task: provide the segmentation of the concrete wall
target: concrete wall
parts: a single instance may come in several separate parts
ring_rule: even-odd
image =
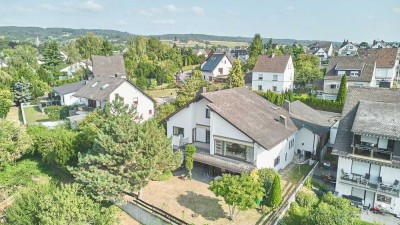
[[[120,207],[133,218],[142,224],[149,225],[167,225],[171,223],[166,222],[147,211],[130,202],[128,202]]]

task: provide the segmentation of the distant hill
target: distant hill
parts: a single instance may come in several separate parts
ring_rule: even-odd
[[[114,42],[125,42],[132,36],[137,36],[137,35],[114,30],[94,29],[82,29],[60,28],[51,28],[29,27],[5,26],[0,26],[0,36],[3,36],[5,39],[15,41],[24,41],[33,42],[37,36],[43,42],[50,40],[55,39],[61,42],[65,42],[69,40],[75,39],[83,35],[88,32],[92,32],[98,35],[100,35]],[[222,36],[199,34],[166,34],[162,35],[151,35],[149,36],[164,40],[172,40],[177,39],[181,41],[188,41],[190,40],[202,42],[207,41],[217,41],[240,42],[251,42],[252,37],[238,37]],[[286,44],[290,44],[297,43],[305,45],[315,42],[317,40],[306,40],[284,39],[273,39],[273,43]],[[264,38],[264,43],[266,43],[270,38]]]

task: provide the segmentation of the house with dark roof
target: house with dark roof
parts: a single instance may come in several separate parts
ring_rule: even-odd
[[[338,156],[336,191],[339,195],[351,195],[360,198],[365,206],[376,207],[396,215],[400,215],[400,141],[400,94],[399,90],[392,89],[372,88],[352,88],[351,86],[348,90],[332,153]]]
[[[313,118],[311,114],[299,115],[310,109],[297,101],[290,110],[279,107],[266,100],[246,87],[241,87],[211,92],[201,92],[190,102],[166,118],[167,128],[167,136],[172,138],[172,144],[175,149],[183,149],[188,144],[193,144],[198,148],[194,158],[196,162],[213,167],[215,171],[225,171],[237,173],[250,171],[256,168],[273,168],[277,170],[285,168],[292,160],[298,149],[305,155],[307,150],[313,153],[320,143],[316,136],[300,133],[307,139],[301,140],[296,139],[299,128],[305,128],[322,136],[329,130],[329,122],[322,119],[320,124],[313,125]],[[308,147],[311,142],[312,147]]]
[[[201,71],[204,79],[209,81],[213,81],[217,78],[222,79],[226,79],[232,67],[233,62],[233,58],[228,54],[224,53],[216,53],[212,52],[208,57],[206,61],[201,65]]]
[[[389,48],[391,48],[391,46],[387,44],[382,40],[378,41],[380,40],[374,40],[372,44],[372,47],[370,48],[374,49]]]
[[[93,75],[94,77],[103,76],[112,76],[116,75],[123,78],[125,77],[126,79],[126,72],[125,67],[124,60],[122,55],[115,55],[113,56],[92,56],[92,65]]]
[[[341,77],[346,74],[347,78],[347,86],[366,87],[374,87],[391,88],[396,76],[396,69],[399,63],[397,59],[397,49],[393,48],[385,48],[386,49],[359,50],[358,55],[350,56],[342,56],[332,57],[329,62],[324,78],[324,82],[322,98],[331,100],[335,100],[340,86]]]
[[[84,87],[87,81],[78,81],[78,82],[66,84],[59,86],[53,88],[53,91],[57,99],[58,97],[61,105],[66,105],[66,106],[83,104],[83,102],[81,102],[81,99],[74,96],[73,95],[82,88]]]
[[[320,60],[320,62],[326,61],[333,53],[333,47],[332,42],[320,41],[319,41],[312,44],[308,45],[306,50],[306,54],[310,54],[318,56]]]
[[[111,102],[115,99],[116,95],[118,95],[124,98],[124,103],[131,106],[135,106],[138,113],[142,118],[142,122],[154,116],[155,101],[148,95],[139,88],[129,81],[127,79],[116,76],[98,76],[85,83],[86,84],[72,95],[76,98],[79,98],[82,103],[83,101],[85,105],[90,108],[103,108],[107,103]]]
[[[278,56],[274,54],[268,55],[260,55],[257,60],[252,72],[252,89],[255,90],[265,91],[269,90],[274,91],[280,93],[293,88],[294,72],[294,68],[292,58],[290,55],[284,55]]]
[[[249,52],[245,49],[232,49],[230,52],[231,56],[236,59],[238,59],[242,62],[240,63],[246,63],[249,57]]]

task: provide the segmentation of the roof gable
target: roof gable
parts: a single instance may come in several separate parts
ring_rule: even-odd
[[[283,73],[285,70],[288,64],[291,57],[290,55],[275,56],[271,55],[267,56],[268,55],[260,55],[258,58],[256,63],[253,69],[254,72],[266,72],[279,73]]]
[[[225,53],[213,53],[207,60],[201,68],[202,71],[214,71],[214,70],[221,62],[226,56],[227,60],[228,61],[230,62],[228,63],[232,63],[228,57],[227,58]]]
[[[85,86],[85,83],[88,81],[77,81],[79,82],[71,83],[59,86],[53,88],[54,91],[61,95],[64,95],[70,93],[76,92]]]
[[[124,63],[123,56],[119,55],[115,55],[117,56],[92,56],[92,62],[93,74],[95,77],[98,76],[112,76],[116,74],[126,76],[125,64]]]

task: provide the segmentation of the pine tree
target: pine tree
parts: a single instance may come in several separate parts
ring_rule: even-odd
[[[60,53],[59,47],[57,42],[56,41],[52,41],[45,47],[43,55],[44,67],[48,69],[54,68],[55,67],[63,63],[63,59]]]
[[[244,76],[242,72],[241,63],[239,59],[235,59],[227,79],[227,87],[230,88],[237,87],[241,87],[245,85],[244,78]]]
[[[194,160],[194,155],[196,151],[196,147],[193,145],[187,145],[185,148],[185,167],[188,171],[188,178],[191,179],[192,177],[192,172],[191,172],[193,168]]]
[[[252,58],[256,58],[264,52],[264,47],[262,39],[260,34],[255,34],[252,42],[250,46],[249,47],[249,57]]]
[[[275,176],[270,195],[268,199],[268,206],[275,208],[276,207],[280,205],[282,200],[281,185],[280,180],[280,176],[278,175],[276,176]]]
[[[28,102],[31,98],[31,86],[29,82],[24,79],[22,79],[22,80],[16,83],[15,82],[14,88],[14,92],[13,90],[14,96],[14,100],[19,104]]]
[[[343,75],[341,79],[340,87],[338,93],[336,100],[336,102],[344,103],[346,98],[347,88],[347,76],[345,75]]]
[[[146,185],[149,180],[169,170],[175,169],[180,164],[180,153],[173,153],[171,140],[166,138],[164,129],[155,121],[150,121],[140,124],[136,123],[141,120],[136,111],[136,108],[132,108],[124,104],[123,98],[117,95],[112,104],[107,104],[103,111],[98,111],[88,115],[88,121],[83,121],[84,126],[91,127],[91,132],[87,136],[88,142],[94,141],[87,154],[78,156],[78,164],[76,168],[69,168],[77,181],[85,186],[92,197],[99,201],[108,200],[117,200],[121,198],[124,191],[132,192],[137,191]]]

